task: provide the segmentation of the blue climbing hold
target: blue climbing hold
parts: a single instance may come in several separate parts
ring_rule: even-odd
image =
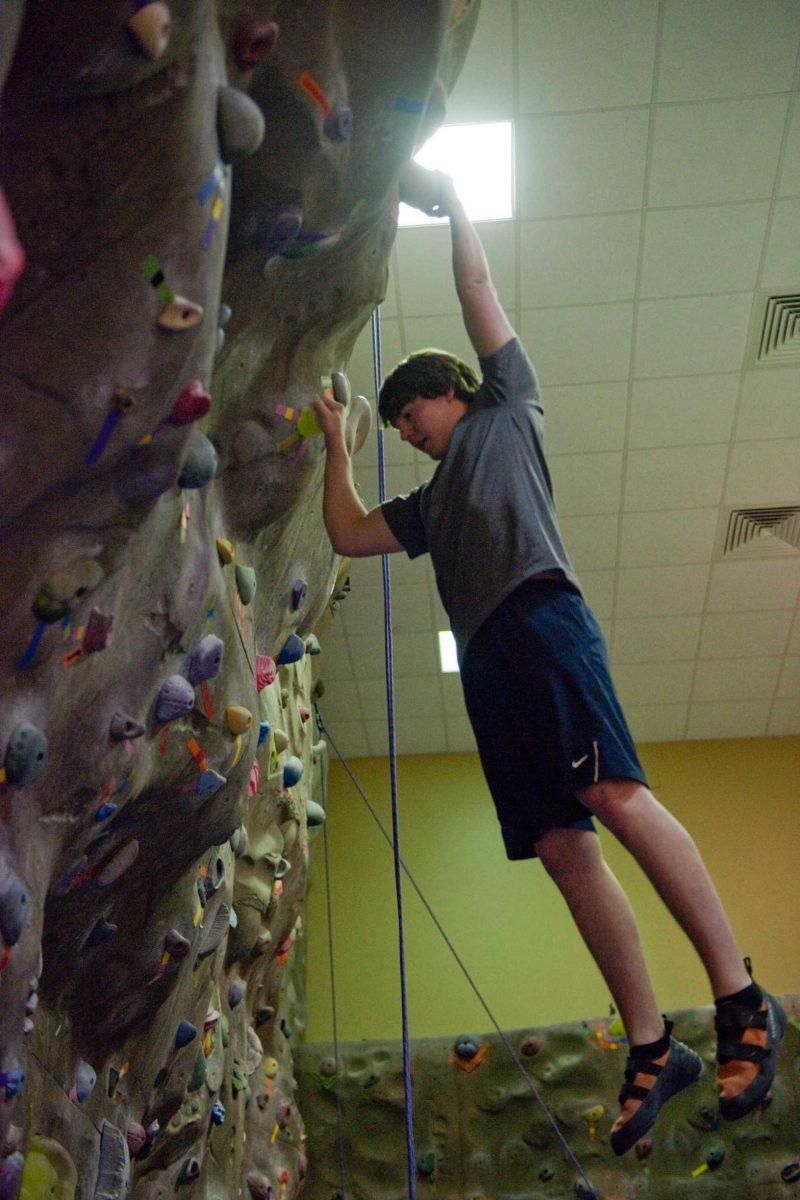
[[[96,1072],[89,1063],[80,1058],[76,1068],[75,1083],[74,1091],[76,1100],[82,1103],[91,1094],[96,1082]]]
[[[218,463],[215,447],[209,438],[199,432],[195,432],[192,438],[177,481],[179,487],[183,489],[197,489],[206,486],[215,475]]]
[[[306,598],[308,591],[308,585],[304,579],[298,578],[294,583],[291,590],[291,607],[293,611],[297,611],[301,606]]]
[[[6,1100],[10,1099],[16,1096],[21,1090],[25,1080],[25,1073],[21,1066],[15,1065],[10,1068],[6,1071],[0,1073],[0,1089],[4,1089]]]
[[[18,941],[30,912],[30,896],[15,871],[6,863],[0,862],[0,934],[7,946],[13,946]]]
[[[12,731],[5,753],[4,764],[8,781],[17,786],[25,786],[34,782],[42,767],[47,754],[48,744],[44,735],[36,726],[24,721]]]
[[[283,786],[287,788],[293,786],[299,781],[303,774],[303,765],[300,759],[295,756],[290,756],[285,762],[283,770]]]
[[[352,110],[345,106],[334,106],[325,118],[323,124],[323,131],[328,140],[336,144],[340,144],[350,139],[353,133],[353,117]]]
[[[197,783],[197,791],[198,795],[205,797],[213,794],[226,784],[226,778],[214,769],[208,767],[200,776]]]
[[[110,802],[106,802],[96,811],[94,820],[97,822],[101,822],[109,818],[118,810],[118,806],[115,804]]]
[[[286,640],[276,660],[279,665],[286,665],[299,661],[303,656],[305,652],[305,642],[296,634],[292,633]]]
[[[85,942],[86,948],[92,948],[100,945],[114,937],[118,931],[118,927],[101,918],[95,924],[92,928]]]
[[[189,1044],[196,1037],[197,1033],[196,1027],[186,1020],[181,1020],[176,1031],[174,1044],[176,1049],[180,1049]]]
[[[271,728],[270,722],[266,720],[262,720],[259,724],[259,732],[257,745],[259,746],[263,744],[263,743],[269,735]]]
[[[215,1100],[211,1108],[211,1116],[212,1122],[216,1125],[220,1125],[224,1123],[226,1116],[226,1111],[223,1105],[219,1100]]]

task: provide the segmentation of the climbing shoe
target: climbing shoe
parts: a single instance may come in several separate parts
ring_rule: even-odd
[[[621,1109],[620,1115],[612,1128],[610,1140],[612,1149],[616,1155],[622,1155],[646,1134],[654,1123],[661,1107],[674,1095],[696,1080],[702,1074],[702,1064],[699,1056],[681,1042],[671,1038],[672,1022],[665,1020],[664,1051],[656,1054],[633,1051],[626,1062],[624,1083],[619,1094]]]
[[[736,998],[718,1004],[715,1019],[717,1038],[717,1083],[721,1116],[728,1121],[737,1120],[754,1110],[766,1097],[774,1080],[779,1050],[786,1026],[786,1015],[777,998],[763,991],[760,1005],[738,1002]]]

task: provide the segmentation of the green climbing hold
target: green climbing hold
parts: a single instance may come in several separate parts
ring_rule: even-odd
[[[204,1050],[199,1049],[195,1059],[192,1075],[189,1082],[188,1087],[188,1092],[197,1092],[206,1081],[207,1073],[206,1060]]]
[[[257,582],[256,574],[253,568],[239,564],[235,566],[235,577],[237,589],[240,599],[244,605],[248,605],[252,600],[256,592]]]

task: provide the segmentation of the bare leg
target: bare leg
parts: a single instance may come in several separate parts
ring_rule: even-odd
[[[606,780],[590,786],[578,795],[581,800],[633,855],[693,944],[707,970],[714,997],[733,994],[750,983],[729,922],[708,872],[690,835],[641,783],[628,780]]]
[[[603,858],[598,836],[587,830],[562,828],[549,831],[536,845],[538,855],[564,897],[579,930],[606,982],[617,1006],[627,1034],[633,1044],[646,1044],[662,1037],[664,1027],[648,974],[634,915],[626,894]]]

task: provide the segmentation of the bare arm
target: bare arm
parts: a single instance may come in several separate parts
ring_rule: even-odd
[[[325,437],[326,457],[324,480],[323,511],[324,522],[333,548],[339,554],[350,557],[360,557],[401,551],[403,547],[392,533],[379,507],[368,511],[361,502],[355,490],[352,477],[351,462],[347,449],[344,434],[345,407],[331,397],[320,397],[314,404]]]
[[[412,162],[401,179],[401,197],[409,203],[433,215],[448,216],[450,220],[454,279],[466,330],[478,357],[488,357],[514,337],[515,333],[498,299],[484,251],[477,232],[467,216],[450,178],[440,172],[428,171]]]

